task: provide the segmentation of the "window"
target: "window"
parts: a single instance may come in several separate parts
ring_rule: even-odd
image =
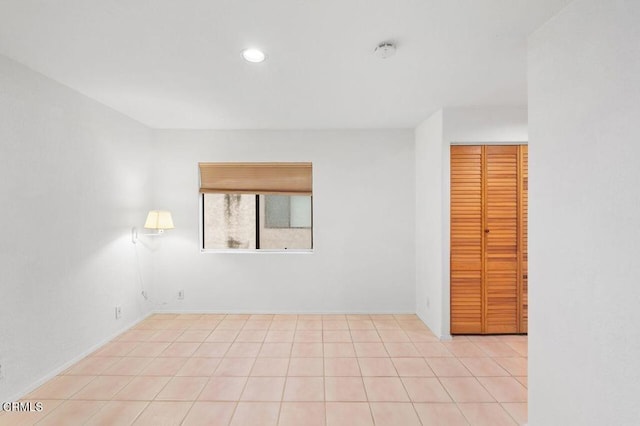
[[[258,210],[260,214],[259,247],[263,249],[312,249],[312,214],[311,210],[312,202],[311,196],[271,195],[260,195],[258,199]]]
[[[311,176],[311,163],[200,163],[200,170],[202,209],[202,250],[309,250],[313,248]]]

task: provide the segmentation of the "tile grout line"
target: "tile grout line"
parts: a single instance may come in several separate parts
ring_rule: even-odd
[[[321,340],[322,348],[322,367],[323,389],[324,416],[325,418],[324,422],[326,426],[328,421],[327,418],[328,417],[327,412],[327,399],[326,376],[326,363],[324,333],[324,324],[325,323],[321,322],[322,330],[322,337],[321,335],[322,341]]]
[[[198,399],[206,387],[208,382],[210,381],[210,377],[205,384],[194,398],[191,405],[184,415],[182,420],[179,424],[183,424],[188,417],[191,411],[195,405]],[[214,328],[200,341],[200,345],[196,348],[189,358],[190,360],[193,356],[204,343],[206,340],[213,332],[218,326],[220,323],[219,321]],[[178,372],[185,366],[183,365]]]
[[[219,366],[219,362],[218,364],[211,374],[212,374],[202,388],[194,398],[191,405],[183,417],[180,423],[182,425],[189,415],[202,393],[209,383],[214,376],[213,375]],[[214,332],[227,315],[224,316],[216,325],[207,336],[203,340],[198,348],[198,349],[205,343],[207,338]],[[193,353],[197,352],[197,348]],[[156,396],[160,394],[160,390]],[[222,360],[224,356],[220,358]],[[235,412],[235,406],[233,411]],[[168,384],[170,380],[166,383]],[[132,425],[136,422],[134,421]],[[189,358],[193,357],[193,355]]]
[[[133,335],[122,341],[122,335],[115,338],[109,343],[125,343],[120,347],[107,348],[107,355],[103,352],[105,348],[99,348],[85,358],[109,358],[115,360],[105,368],[101,369],[88,363],[81,368],[87,368],[88,374],[80,369],[76,369],[82,360],[58,375],[58,377],[91,376],[90,380],[62,399],[58,406],[37,421],[44,422],[46,418],[51,418],[52,413],[60,412],[62,406],[73,401],[94,401],[103,403],[95,411],[91,411],[83,421],[87,422],[97,417],[110,403],[120,401],[131,402],[135,400],[127,400],[117,399],[119,394],[135,380],[141,377],[163,377],[158,375],[147,376],[142,373],[154,362],[163,359],[175,358],[177,356],[159,356],[168,348],[177,343],[198,343],[194,347],[189,356],[179,356],[187,361],[180,365],[175,373],[168,377],[167,382],[163,384],[150,400],[136,400],[145,404],[133,420],[135,422],[149,410],[153,402],[160,401],[156,399],[167,387],[171,381],[179,377],[201,377],[207,379],[204,385],[193,398],[185,401],[191,403],[182,416],[183,423],[191,413],[207,385],[220,376],[215,376],[216,371],[220,369],[220,363],[225,360],[234,346],[239,343],[260,343],[254,356],[245,356],[253,351],[247,352],[239,358],[253,358],[243,386],[237,400],[229,402],[235,403],[230,415],[230,421],[232,421],[237,412],[242,396],[247,389],[259,359],[280,358],[274,355],[281,353],[276,350],[270,355],[260,356],[267,343],[281,343],[281,339],[289,340],[288,360],[284,377],[284,385],[280,393],[277,417],[278,424],[283,418],[284,396],[291,369],[291,361],[293,357],[293,351],[298,331],[314,331],[313,326],[307,330],[298,330],[301,319],[297,314],[292,328],[277,331],[293,331],[292,336],[279,333],[284,335],[272,342],[267,340],[274,323],[274,315],[270,319],[266,328],[247,328],[252,320],[250,314],[243,318],[238,318],[241,324],[233,324],[233,328],[219,328],[225,320],[235,319],[233,315],[225,314],[214,323],[206,321],[205,313],[196,318],[161,318],[155,319],[151,317],[151,321],[146,324],[142,324],[142,328],[134,327],[124,332],[123,335],[135,330],[146,331],[137,335]],[[366,318],[373,324],[372,329],[362,328],[363,324],[358,324],[356,328],[351,328],[357,324],[350,322],[348,315],[344,315],[339,321],[345,321],[350,340],[349,342],[354,354],[360,377],[360,382],[363,387],[371,419],[376,424],[372,406],[365,383],[366,378],[363,374],[361,360],[367,356],[362,357],[355,351],[354,330],[368,330],[375,331],[371,338],[375,336],[386,352],[382,359],[388,359],[392,364],[395,375],[400,381],[405,394],[409,396],[408,402],[412,404],[413,412],[417,416],[419,423],[423,423],[416,406],[419,401],[413,401],[401,376],[397,366],[393,361],[394,359],[413,358],[412,351],[405,351],[403,345],[396,347],[391,345],[396,356],[392,356],[388,344],[401,343],[412,343],[406,346],[407,350],[412,348],[419,354],[415,357],[423,360],[430,370],[431,366],[421,351],[417,349],[417,342],[423,341],[423,337],[418,333],[417,335],[409,334],[409,331],[419,331],[424,327],[415,327],[409,317],[405,322],[404,317],[400,320],[396,317],[389,318],[385,316],[374,318],[368,315],[361,318],[352,318],[352,322]],[[528,389],[517,377],[528,377],[528,375],[516,377],[512,371],[519,373],[520,364],[516,364],[517,369],[506,370],[502,365],[497,363],[496,358],[511,358],[528,362],[527,356],[523,356],[510,345],[508,341],[499,340],[491,341],[480,341],[465,339],[464,341],[471,343],[473,347],[479,349],[483,356],[469,356],[465,358],[488,359],[505,372],[505,375],[475,375],[465,363],[461,361],[461,357],[446,348],[451,357],[432,357],[439,358],[455,359],[470,376],[441,376],[432,371],[434,377],[449,397],[451,403],[468,423],[472,420],[460,409],[468,404],[476,404],[472,401],[462,402],[454,400],[451,393],[443,384],[442,379],[447,378],[473,378],[475,383],[480,383],[480,388],[490,396],[491,402],[485,402],[492,406],[491,413],[499,407],[503,416],[505,411],[509,419],[518,422],[512,413],[505,408],[508,401],[502,402],[497,399],[481,379],[488,378],[510,378],[525,389]],[[322,346],[322,373],[324,402],[323,402],[325,418],[324,422],[325,426],[329,423],[327,415],[328,398],[327,389],[327,366],[326,343],[339,343],[345,339],[347,334],[341,332],[343,325],[335,323],[329,323],[334,317],[321,315],[319,320],[320,324],[320,342]],[[126,382],[111,395],[98,399],[79,399],[73,398],[103,377],[118,377],[127,378]],[[220,354],[211,353],[217,356],[199,356],[195,355],[215,332],[225,330],[233,338],[224,338],[220,341],[212,340],[211,343],[227,343],[222,340],[231,340],[228,347]],[[219,359],[217,363],[208,376],[192,373],[200,371],[192,370],[191,374],[177,376],[178,372],[185,368],[190,361],[198,358]],[[151,351],[137,355],[132,355],[146,343],[166,343],[165,347],[153,356],[144,356],[154,352],[153,347]],[[136,362],[132,362],[133,369],[124,361],[137,358],[148,358],[148,362],[140,367],[136,367]],[[246,338],[241,335],[245,331],[263,332],[261,340],[257,341],[250,335]],[[179,338],[192,331],[202,331],[202,333],[194,333],[194,336],[203,335],[203,337],[194,337],[195,341],[187,340],[183,341]],[[115,369],[116,374],[102,374],[122,363],[122,370]],[[499,352],[507,348],[513,351],[515,356],[504,356],[507,352]],[[153,336],[163,335],[168,336],[152,342]],[[304,339],[301,343],[313,343],[315,339]],[[388,401],[392,403],[404,405],[401,401]],[[273,376],[268,375],[263,377],[281,378],[281,375]],[[67,374],[75,370],[83,374]],[[351,377],[349,374],[334,377]],[[332,358],[340,359],[344,357],[337,356]],[[317,316],[310,319],[318,321]],[[117,355],[111,357],[111,351]],[[522,404],[527,402],[513,401]],[[476,403],[481,406],[486,403]],[[364,338],[365,343],[370,339]],[[389,329],[389,333],[382,332]],[[397,335],[391,331],[401,333]],[[432,342],[428,338],[425,342]],[[182,325],[179,321],[185,321]],[[326,328],[326,324],[332,327]],[[208,332],[204,337],[204,331]],[[481,346],[477,343],[485,343]],[[491,356],[491,352],[497,356]],[[184,373],[190,373],[186,369]],[[513,412],[518,414],[520,410]],[[341,354],[340,350],[336,354]]]
[[[280,400],[280,404],[276,425],[280,424],[280,419],[282,412],[284,401],[284,396],[285,392],[288,382],[289,372],[291,361],[293,349],[293,339],[295,339],[295,333],[297,329],[298,316],[296,315],[293,337],[292,338],[291,347],[289,351],[289,358],[287,364],[287,369],[285,373],[284,380],[283,388],[282,388]],[[272,323],[273,325],[273,320]]]
[[[460,407],[460,404],[464,404],[464,402],[460,402],[456,400],[447,388],[442,384],[441,377],[448,377],[446,376],[440,376],[436,374],[436,377],[442,387],[447,393],[455,405],[459,412],[460,412],[467,422],[467,423],[471,425],[471,421],[465,413]],[[471,374],[471,377],[475,378],[478,383],[484,388],[481,383],[477,380],[476,376],[461,362],[456,354],[452,353],[455,359],[462,364],[467,371]],[[465,376],[451,376],[448,378],[463,377]],[[495,399],[491,393],[487,391],[490,396]],[[476,346],[473,341],[469,341]],[[487,356],[486,351],[483,351]],[[483,348],[477,347],[481,350]],[[472,401],[467,403],[473,403]]]
[[[353,340],[353,336],[351,326],[347,319],[347,325],[351,339],[351,343],[354,351],[356,363],[358,365],[358,369],[360,373],[360,379],[366,399],[366,402],[369,408],[369,412],[373,423],[375,424],[375,420],[373,414],[369,401],[368,395],[362,374],[362,370],[359,362],[359,358],[355,349],[355,343]]]
[[[262,348],[262,343],[253,363],[247,374],[246,380],[243,386],[241,391],[238,396],[238,398],[235,402],[235,406],[231,416],[229,419],[229,425],[232,422],[236,414],[237,414],[240,402],[249,382],[251,376],[251,372],[255,365],[256,359],[257,361],[257,356]],[[246,324],[247,320],[245,320],[242,327],[238,331],[238,332],[234,338],[234,340],[226,351],[222,358],[223,360],[231,349],[234,343],[241,343],[237,341],[237,339]],[[223,377],[222,375],[217,377]]]
[[[415,402],[412,399],[401,376],[400,375],[395,364],[391,361],[402,385],[409,399],[409,401],[420,424],[424,425],[417,410],[415,406]],[[407,336],[407,339],[408,337],[411,344],[411,346],[417,351],[415,352],[419,354],[419,352],[415,346],[414,342]],[[405,334],[403,328],[403,332],[406,336],[406,332]]]

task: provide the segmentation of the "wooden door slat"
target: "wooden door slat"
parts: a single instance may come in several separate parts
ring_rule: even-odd
[[[450,206],[451,216],[451,227],[450,231],[451,251],[450,257],[451,267],[451,334],[474,334],[482,332],[482,242],[483,236],[481,203],[482,199],[482,151],[480,146],[451,146],[451,202]]]

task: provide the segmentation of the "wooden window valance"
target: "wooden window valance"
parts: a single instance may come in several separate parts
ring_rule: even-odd
[[[312,163],[303,162],[255,163],[230,163],[199,163],[200,181],[200,193],[245,193],[268,194],[312,195]]]

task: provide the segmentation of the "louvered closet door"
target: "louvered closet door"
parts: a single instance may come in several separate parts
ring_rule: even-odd
[[[518,333],[519,300],[518,289],[518,174],[518,146],[485,146],[484,183],[484,250],[485,261],[484,270],[484,300],[485,315],[484,333]]]
[[[483,239],[482,216],[482,146],[451,146],[451,303],[451,332],[455,334],[476,333],[482,333],[482,255]]]
[[[519,332],[524,333],[528,333],[528,146],[524,145],[520,147],[520,165],[521,177],[520,200],[520,216],[521,220],[520,224],[521,228],[520,248],[521,252],[521,272],[522,276],[521,287],[521,311],[520,328]]]

